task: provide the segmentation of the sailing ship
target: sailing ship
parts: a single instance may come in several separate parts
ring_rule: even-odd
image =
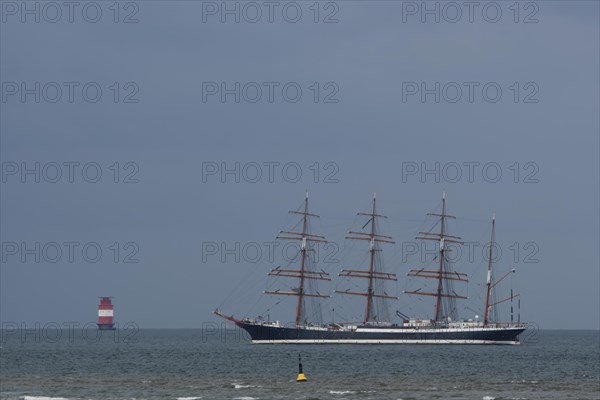
[[[459,320],[456,302],[467,297],[457,294],[453,284],[468,282],[467,274],[454,270],[448,256],[450,242],[456,246],[462,244],[461,238],[447,233],[448,220],[456,217],[446,214],[446,200],[444,194],[440,213],[428,213],[437,220],[438,231],[419,232],[417,239],[438,242],[436,269],[411,269],[407,275],[416,278],[432,279],[437,289],[428,292],[421,289],[403,292],[408,295],[433,297],[435,301],[433,319],[421,319],[411,318],[397,311],[396,315],[402,318],[402,323],[391,323],[387,303],[400,298],[388,294],[385,289],[385,282],[398,280],[396,274],[384,271],[382,253],[384,244],[394,244],[393,237],[379,233],[379,220],[387,217],[377,212],[377,196],[373,196],[370,212],[357,214],[367,219],[361,230],[349,232],[345,239],[369,242],[368,268],[360,269],[344,269],[339,273],[340,277],[361,279],[366,283],[364,291],[344,290],[334,290],[336,294],[362,297],[365,301],[364,314],[360,322],[341,322],[325,324],[307,321],[307,301],[330,298],[332,296],[320,292],[317,285],[318,281],[331,281],[330,274],[317,266],[309,255],[317,243],[327,243],[327,238],[309,231],[309,220],[320,216],[309,212],[309,200],[307,192],[302,208],[291,213],[299,216],[302,228],[295,231],[281,231],[277,239],[300,241],[299,267],[273,268],[267,275],[295,279],[298,285],[290,290],[269,290],[262,292],[268,295],[295,297],[295,321],[289,324],[257,318],[238,318],[222,313],[218,308],[213,312],[248,332],[253,343],[264,344],[286,343],[297,344],[511,344],[519,344],[519,335],[527,328],[520,320],[514,323],[511,311],[511,322],[498,322],[495,306],[518,297],[511,292],[510,298],[496,301],[495,287],[515,270],[509,272],[498,280],[494,279],[492,250],[495,243],[495,217],[492,218],[492,230],[489,248],[484,315],[483,320]]]

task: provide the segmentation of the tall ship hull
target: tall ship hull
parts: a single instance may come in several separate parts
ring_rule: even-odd
[[[481,322],[462,322],[452,323],[447,326],[426,325],[421,322],[406,322],[406,326],[392,325],[387,326],[345,325],[332,324],[327,326],[287,327],[282,325],[278,322],[261,322],[249,320],[239,320],[222,314],[217,310],[215,314],[231,321],[248,333],[253,343],[262,344],[408,344],[508,344],[515,345],[520,344],[518,336],[525,331],[525,324],[492,324],[483,326]]]
[[[437,327],[433,326],[411,327],[389,326],[385,327],[365,326],[287,327],[274,323],[262,323],[235,320],[235,324],[246,331],[250,336],[253,343],[260,344],[501,344],[516,345],[520,343],[518,337],[526,328],[517,324],[510,326],[459,326]]]

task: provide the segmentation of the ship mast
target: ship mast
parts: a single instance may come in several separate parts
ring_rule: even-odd
[[[484,313],[484,326],[488,324],[488,320],[490,304],[490,298],[492,286],[492,269],[493,265],[492,258],[492,248],[495,242],[495,214],[492,219],[492,228],[490,241],[489,248],[488,263],[488,267],[486,283],[487,288],[486,291],[486,301]]]
[[[376,195],[374,192],[371,213],[357,213],[357,215],[371,217],[363,227],[370,223],[370,233],[350,231],[350,236],[346,236],[346,239],[355,240],[365,240],[370,242],[370,261],[368,270],[350,270],[346,269],[342,270],[339,276],[360,278],[368,279],[367,292],[335,291],[337,293],[343,294],[364,296],[367,298],[366,305],[366,309],[363,323],[367,323],[373,319],[373,298],[392,299],[399,299],[396,297],[390,296],[384,293],[376,293],[374,285],[376,280],[388,280],[397,281],[396,274],[376,271],[376,252],[381,252],[377,245],[379,243],[395,243],[390,236],[381,235],[376,233],[377,218],[387,218],[386,216],[377,214],[376,207]]]
[[[488,325],[489,321],[489,313],[490,309],[494,309],[494,317],[497,317],[495,306],[510,300],[512,303],[512,300],[520,296],[520,294],[514,294],[511,287],[510,296],[497,302],[495,295],[493,297],[495,302],[490,304],[496,286],[506,278],[517,271],[514,268],[509,271],[498,280],[494,280],[493,269],[493,263],[492,259],[493,255],[492,250],[495,244],[495,214],[492,219],[492,226],[491,237],[489,247],[490,247],[488,255],[489,258],[488,263],[488,269],[486,283],[486,301],[484,313],[484,326]],[[511,311],[511,323],[512,321],[512,309]]]
[[[440,214],[436,213],[428,213],[427,216],[432,216],[439,217],[440,225],[440,233],[428,232],[419,232],[420,236],[415,239],[423,240],[438,241],[439,245],[438,257],[439,261],[439,270],[411,269],[407,275],[416,277],[436,279],[438,281],[437,288],[435,292],[411,291],[405,291],[404,293],[415,295],[423,295],[436,297],[434,316],[434,320],[438,323],[441,319],[442,298],[455,299],[467,299],[467,297],[461,296],[453,292],[444,291],[444,287],[449,285],[449,281],[459,281],[468,282],[467,274],[454,271],[444,267],[447,265],[446,254],[451,249],[446,249],[445,244],[450,243],[463,244],[460,237],[446,234],[446,219],[456,219],[456,217],[446,214],[445,192],[442,199],[442,209]]]
[[[306,280],[325,280],[330,281],[329,274],[321,270],[320,272],[307,270],[307,251],[311,250],[309,244],[312,242],[317,242],[328,243],[324,236],[312,234],[308,232],[308,222],[310,217],[319,218],[319,215],[308,213],[308,191],[305,196],[303,211],[289,211],[289,213],[302,216],[302,232],[288,231],[280,231],[284,236],[278,235],[276,239],[287,240],[297,240],[301,241],[300,256],[300,269],[283,269],[279,267],[272,269],[268,275],[273,276],[290,277],[299,279],[299,287],[295,288],[291,291],[265,291],[266,294],[296,296],[298,297],[297,303],[295,321],[297,327],[301,325],[304,297],[328,298],[329,296],[318,293],[309,293],[305,291]]]

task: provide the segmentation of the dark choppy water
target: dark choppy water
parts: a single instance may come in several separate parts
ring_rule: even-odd
[[[133,338],[115,337],[109,332],[97,343],[85,338],[77,330],[72,343],[65,332],[57,343],[50,343],[51,333],[40,337],[3,333],[1,346],[0,395],[3,399],[45,400],[49,398],[85,399],[346,399],[600,399],[600,339],[598,331],[542,331],[520,346],[466,346],[410,345],[368,346],[344,345],[303,346],[289,345],[252,345],[231,332],[221,338],[218,334],[211,334],[204,340],[200,330],[140,330]],[[302,353],[308,383],[300,384],[295,383],[298,351]]]

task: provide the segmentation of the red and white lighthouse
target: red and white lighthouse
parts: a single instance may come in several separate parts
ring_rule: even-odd
[[[111,301],[111,297],[100,297],[100,303],[98,307],[98,320],[97,324],[99,330],[115,330],[113,319],[113,306]]]

